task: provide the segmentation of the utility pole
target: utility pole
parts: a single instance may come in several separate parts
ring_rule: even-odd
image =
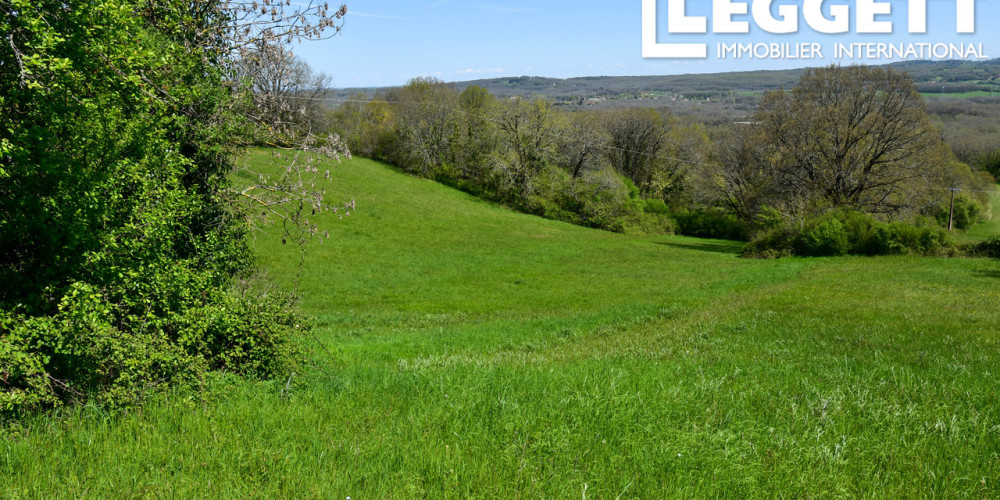
[[[955,194],[960,188],[948,188],[951,192],[950,214],[949,217],[949,229],[948,227],[949,232],[953,231],[954,214],[954,210]]]

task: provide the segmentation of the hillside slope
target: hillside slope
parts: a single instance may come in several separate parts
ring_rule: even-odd
[[[562,79],[532,76],[504,77],[458,82],[454,84],[460,89],[473,85],[482,86],[498,97],[539,95],[558,99],[606,97],[649,93],[678,95],[688,97],[727,97],[736,94],[794,87],[805,69],[790,69],[696,74],[625,76],[593,76]],[[991,91],[1000,92],[1000,59],[979,62],[959,61],[909,61],[890,64],[893,69],[909,73],[921,91],[936,94],[963,94],[979,91],[989,96]],[[376,89],[348,89],[336,90],[337,97],[346,97],[359,92],[370,94]]]
[[[53,425],[41,420],[0,439],[0,496],[200,496],[341,498],[432,497],[654,498],[677,497],[929,496],[933,493],[975,497],[1000,496],[1000,404],[996,395],[1000,370],[1000,264],[987,260],[892,257],[755,261],[736,258],[732,244],[678,237],[632,237],[591,230],[515,213],[365,159],[334,165],[328,203],[355,199],[359,209],[349,217],[319,216],[332,238],[310,248],[299,279],[303,308],[316,317],[310,368],[273,384],[212,383],[206,395],[181,394],[149,404],[142,412],[111,417],[87,408]],[[300,268],[296,251],[281,243],[276,228],[256,240],[262,266],[289,288]],[[266,168],[267,154],[258,152],[251,160]]]

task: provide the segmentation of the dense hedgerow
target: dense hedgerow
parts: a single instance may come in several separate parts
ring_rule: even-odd
[[[957,254],[958,250],[946,231],[931,222],[919,220],[915,223],[893,222],[889,223],[878,221],[869,215],[849,210],[839,210],[805,222],[796,228],[788,224],[781,224],[760,233],[742,249],[742,256],[768,258],[796,255],[804,256],[879,255],[911,254],[934,256]]]
[[[972,245],[966,251],[971,255],[991,258],[1000,259],[1000,236],[992,236],[986,240]]]
[[[9,35],[0,49],[0,292],[0,413],[7,415],[84,399],[114,406],[134,403],[154,388],[198,380],[210,369],[266,378],[282,371],[294,360],[294,336],[302,326],[288,298],[254,286],[252,256],[247,246],[245,223],[232,213],[227,177],[236,154],[253,130],[241,116],[238,90],[226,83],[231,41],[224,36],[229,14],[222,2],[138,2],[134,1],[70,2],[11,0],[1,4],[0,32]]]
[[[683,235],[696,237],[746,241],[748,235],[746,225],[734,215],[710,210],[702,210],[686,213],[675,214],[674,218],[677,223],[677,232]]]

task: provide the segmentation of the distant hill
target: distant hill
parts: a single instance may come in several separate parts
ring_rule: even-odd
[[[545,96],[560,102],[595,100],[646,99],[726,99],[756,94],[769,90],[794,86],[805,69],[674,75],[625,76],[598,76],[563,79],[531,76],[506,77],[458,82],[453,84],[460,89],[473,85],[482,86],[498,97],[521,96]],[[1000,93],[1000,59],[979,62],[959,61],[913,61],[890,64],[892,68],[907,72],[913,77],[921,92],[952,94]],[[336,96],[341,97],[363,93],[371,96],[377,88],[348,88],[335,91]]]

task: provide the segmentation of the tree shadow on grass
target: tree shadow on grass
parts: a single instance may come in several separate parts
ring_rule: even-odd
[[[744,244],[737,242],[729,242],[707,241],[705,242],[655,242],[658,244],[683,249],[728,254],[738,254]]]
[[[1000,270],[994,269],[981,269],[974,272],[974,276],[982,278],[987,278],[1000,279]]]

